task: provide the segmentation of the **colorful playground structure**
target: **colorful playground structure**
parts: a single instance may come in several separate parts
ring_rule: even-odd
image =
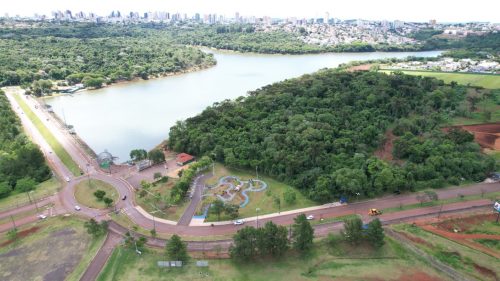
[[[246,181],[241,180],[239,177],[233,176],[227,176],[220,178],[218,183],[210,189],[223,189],[219,192],[215,193],[216,197],[225,202],[231,202],[239,193],[244,198],[243,202],[239,205],[241,209],[246,206],[249,202],[248,192],[260,192],[266,189],[268,186],[266,182],[256,179],[250,179]]]

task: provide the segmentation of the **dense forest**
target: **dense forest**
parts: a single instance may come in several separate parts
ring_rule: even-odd
[[[445,86],[442,81],[427,77],[410,76],[399,73],[389,75],[373,72],[342,72],[330,69],[263,87],[235,100],[226,100],[207,108],[199,115],[176,124],[170,130],[169,145],[172,149],[198,155],[214,156],[216,160],[230,166],[255,169],[284,181],[300,189],[311,198],[320,202],[327,202],[342,195],[353,196],[358,192],[366,196],[373,196],[388,192],[418,189],[428,187],[438,188],[450,184],[459,184],[462,179],[480,181],[495,168],[495,160],[481,153],[479,145],[473,142],[473,136],[466,131],[458,130],[444,131],[440,129],[446,118],[459,114],[467,107],[469,89],[455,84]],[[393,154],[394,160],[389,162],[374,157],[374,151],[383,145],[388,130],[395,135]]]
[[[433,30],[424,30],[411,36],[423,40],[424,44],[395,46],[379,44],[373,45],[359,42],[345,45],[325,46],[305,43],[299,39],[299,34],[281,31],[267,32],[256,31],[253,25],[196,25],[190,24],[172,25],[164,23],[125,24],[69,23],[31,22],[29,27],[21,28],[0,27],[0,86],[21,85],[28,87],[36,94],[51,92],[52,81],[66,80],[67,85],[82,83],[87,87],[99,87],[104,84],[139,77],[146,79],[153,76],[212,65],[216,63],[212,55],[185,45],[198,45],[244,52],[293,54],[332,52],[408,51],[439,49],[456,49],[448,54],[455,57],[485,57],[490,54],[498,55],[500,43],[500,34],[494,33],[481,36],[468,36],[460,41],[436,37],[437,32]]]
[[[90,87],[97,87],[101,84],[140,77],[146,79],[150,76],[154,75],[181,71],[196,67],[210,66],[216,63],[213,56],[192,47],[181,46],[172,41],[169,36],[158,36],[158,32],[152,29],[131,26],[83,24],[59,25],[52,24],[35,28],[19,29],[0,29],[0,86],[17,85],[31,85],[34,90],[40,87],[37,83],[32,85],[32,81],[62,80],[66,79],[70,84],[83,82]]]
[[[50,178],[50,171],[48,167],[45,163],[43,155],[37,146],[30,142],[27,137],[23,134],[21,125],[18,119],[12,110],[9,102],[3,91],[0,90],[0,198],[7,196],[13,192],[25,192],[35,188],[36,184]]]

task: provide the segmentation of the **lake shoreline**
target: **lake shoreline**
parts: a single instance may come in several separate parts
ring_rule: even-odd
[[[55,93],[41,97],[40,98],[44,99],[48,99],[62,96],[66,96],[76,94],[87,92],[91,92],[105,88],[121,85],[126,85],[132,83],[136,83],[142,81],[146,81],[153,80],[175,76],[180,75],[191,73],[204,70],[209,69],[218,65],[216,60],[215,63],[198,66],[194,66],[180,71],[174,72],[168,72],[154,75],[147,78],[149,79],[143,79],[139,77],[135,77],[130,80],[122,80],[107,84],[99,88],[85,88],[78,90],[73,93]]]
[[[78,135],[95,151],[107,151],[120,158],[119,163],[128,160],[130,150],[141,148],[148,150],[161,146],[162,141],[168,139],[170,128],[178,121],[193,117],[215,103],[237,98],[266,85],[312,73],[324,68],[333,68],[352,61],[362,61],[390,58],[403,58],[409,56],[436,57],[442,52],[412,52],[390,53],[384,52],[317,54],[283,56],[254,54],[211,50],[204,48],[205,52],[213,53],[216,64],[193,67],[183,71],[154,77],[148,80],[135,79],[111,84],[101,89],[81,91],[92,95],[58,95],[45,100],[52,107],[55,113],[60,116],[64,114],[69,123],[73,125]]]

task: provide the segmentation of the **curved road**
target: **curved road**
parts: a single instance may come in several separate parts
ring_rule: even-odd
[[[13,107],[35,142],[39,144],[47,157],[51,166],[59,176],[72,178],[63,188],[58,195],[60,202],[67,211],[84,216],[95,218],[99,220],[107,218],[107,211],[93,209],[81,206],[81,212],[73,209],[77,203],[74,197],[74,186],[78,183],[89,178],[101,180],[112,185],[118,190],[120,197],[127,196],[127,200],[117,202],[116,208],[127,215],[135,224],[147,229],[153,229],[153,221],[137,208],[134,201],[134,191],[132,186],[118,175],[105,173],[100,170],[96,162],[91,159],[66,130],[62,129],[50,114],[44,111],[38,102],[21,94],[21,97],[42,122],[54,135],[62,145],[84,171],[88,170],[88,174],[74,178],[70,175],[68,169],[64,166],[55,153],[51,153],[51,148],[26,116],[22,113],[12,95],[16,92],[16,88],[7,88],[6,93]],[[268,221],[283,225],[291,224],[296,216],[301,213],[311,214],[318,218],[326,218],[346,215],[356,213],[366,214],[367,210],[371,208],[384,209],[404,205],[418,203],[414,194],[407,195],[387,196],[382,198],[341,206],[330,206],[326,205],[316,208],[305,210],[298,210],[277,214],[261,216],[260,220],[261,225]],[[189,236],[208,236],[228,234],[234,233],[243,226],[236,226],[232,224],[226,224],[211,226],[189,226],[188,222],[192,216],[197,199],[193,201],[186,214],[177,225],[156,221],[156,230],[160,233],[168,233]],[[481,183],[466,187],[438,190],[436,192],[440,199],[456,198],[459,194],[468,195],[500,191],[500,183],[485,184]],[[201,194],[204,176],[201,176],[195,185],[194,199],[198,198]],[[256,220],[248,219],[248,225],[256,225]],[[0,217],[6,216],[0,213]]]

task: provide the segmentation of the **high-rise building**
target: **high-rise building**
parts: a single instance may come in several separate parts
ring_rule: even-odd
[[[240,17],[239,12],[236,12],[235,15],[235,21],[238,22],[240,21]]]
[[[437,23],[435,19],[431,19],[429,22],[430,25],[436,25],[436,23]]]
[[[324,19],[324,23],[328,24],[330,20],[330,16],[329,12],[326,12],[325,15]]]

